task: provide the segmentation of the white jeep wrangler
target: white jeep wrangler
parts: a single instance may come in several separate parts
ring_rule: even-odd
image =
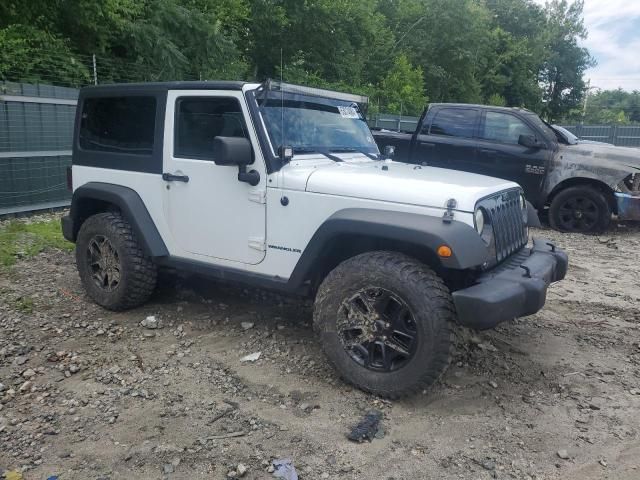
[[[381,157],[361,110],[367,98],[273,82],[258,84],[235,82],[175,82],[90,87],[80,90],[73,147],[71,212],[61,221],[65,238],[76,243],[76,261],[82,282],[92,300],[107,309],[120,310],[142,305],[153,293],[159,268],[170,267],[302,295],[315,296],[314,324],[328,359],[346,380],[367,391],[393,398],[426,388],[442,374],[449,362],[452,330],[456,323],[478,329],[491,328],[501,322],[537,312],[543,306],[548,285],[565,277],[568,256],[546,240],[535,240],[528,249],[528,219],[535,218],[518,184],[478,175],[394,162]]]

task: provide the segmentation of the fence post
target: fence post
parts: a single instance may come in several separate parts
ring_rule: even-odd
[[[97,74],[96,55],[94,54],[92,55],[93,73],[94,85],[97,85],[98,83]]]
[[[617,125],[612,125],[610,129],[610,135],[609,139],[611,144],[613,145],[617,145]]]
[[[579,123],[581,124],[577,124],[575,128],[575,133],[576,137],[581,138],[582,138],[583,130],[583,123]]]

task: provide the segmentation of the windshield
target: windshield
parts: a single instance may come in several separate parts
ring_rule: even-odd
[[[561,140],[570,145],[574,145],[579,143],[579,138],[568,130],[562,127],[553,124],[552,128],[561,136]]]
[[[275,154],[281,146],[292,146],[295,152],[347,152],[354,151],[369,154],[379,154],[378,149],[364,117],[357,103],[335,99],[290,93],[273,92],[267,92],[266,98],[258,100],[263,121]]]

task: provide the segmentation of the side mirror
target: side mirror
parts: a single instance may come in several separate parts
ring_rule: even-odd
[[[395,146],[391,145],[387,145],[384,147],[384,151],[383,153],[385,157],[390,159],[394,157],[395,153]]]
[[[521,134],[518,140],[518,144],[527,148],[541,149],[544,148],[544,144],[538,141],[534,135],[529,135]]]
[[[246,166],[253,163],[253,158],[251,145],[248,139],[241,137],[230,137],[216,136],[213,141],[213,160],[216,165],[225,166]]]
[[[241,137],[226,137],[218,136],[214,138],[213,144],[214,164],[222,166],[238,166],[238,181],[246,183],[252,186],[258,185],[260,181],[260,176],[258,171],[254,170],[247,171],[247,165],[253,164],[253,157],[251,145],[248,139]]]

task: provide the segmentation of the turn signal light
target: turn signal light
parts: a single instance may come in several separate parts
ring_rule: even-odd
[[[446,258],[448,258],[452,256],[452,252],[451,248],[445,245],[440,245],[437,250],[437,254],[441,257]]]

